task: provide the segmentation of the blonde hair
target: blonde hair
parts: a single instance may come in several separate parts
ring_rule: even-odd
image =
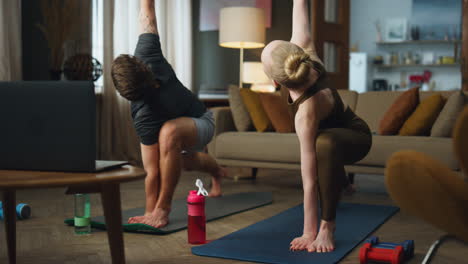
[[[310,70],[314,68],[314,64],[309,54],[308,54],[300,47],[290,42],[283,41],[271,51],[271,64],[265,68],[266,74],[272,79],[282,85],[293,89],[305,85],[309,81],[310,75]]]

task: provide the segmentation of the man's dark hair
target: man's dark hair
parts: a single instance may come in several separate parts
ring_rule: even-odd
[[[113,82],[120,95],[125,98],[132,101],[140,99],[143,95],[145,90],[152,87],[156,88],[158,85],[154,78],[154,75],[147,65],[134,56],[123,54],[113,60],[111,72]]]

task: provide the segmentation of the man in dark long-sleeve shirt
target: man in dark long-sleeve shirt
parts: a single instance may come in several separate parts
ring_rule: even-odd
[[[147,174],[145,181],[146,203],[145,215],[130,218],[128,223],[142,223],[159,228],[168,224],[173,194],[182,169],[203,171],[212,174],[212,185],[210,196],[221,196],[220,178],[226,174],[225,169],[219,166],[211,156],[203,152],[204,148],[210,141],[214,132],[214,122],[212,113],[206,109],[203,103],[180,82],[171,66],[163,56],[158,33],[155,13],[154,0],[140,0],[140,35],[134,56],[122,55],[115,59],[112,68],[112,78],[117,90],[122,96],[131,101],[131,113],[136,131],[140,139],[143,164]]]

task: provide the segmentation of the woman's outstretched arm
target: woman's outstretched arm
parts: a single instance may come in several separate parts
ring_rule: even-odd
[[[311,29],[310,24],[309,11],[308,4],[309,0],[294,0],[293,9],[293,22],[292,37],[290,41],[295,44],[302,48],[310,55],[313,60],[317,61],[322,64],[324,64],[319,57],[318,57],[312,37]]]
[[[293,9],[293,20],[292,37],[290,41],[295,44],[303,48],[308,50],[315,51],[315,48],[312,40],[310,24],[308,5],[309,0],[294,0]]]
[[[300,143],[301,167],[301,171],[304,195],[304,234],[311,234],[314,238],[317,233],[318,215],[318,210],[317,206],[318,196],[317,166],[316,151],[316,139],[318,128],[318,121],[315,109],[316,99],[312,97],[302,104],[301,105],[295,117],[295,124],[296,130]]]
[[[158,34],[157,25],[156,15],[155,10],[155,0],[140,0],[140,12],[139,16],[140,34],[147,33],[149,33]]]

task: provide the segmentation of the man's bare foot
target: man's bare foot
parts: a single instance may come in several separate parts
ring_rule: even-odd
[[[306,249],[307,247],[307,245],[311,244],[315,239],[316,235],[310,234],[304,234],[300,237],[298,237],[293,240],[290,244],[290,250],[295,251],[301,251]]]
[[[319,232],[315,240],[307,246],[308,253],[309,252],[315,252],[313,251],[320,253],[330,252],[334,250],[335,248],[334,234],[335,228],[335,222],[333,221],[329,221],[329,222],[322,220]]]
[[[165,210],[161,208],[155,208],[153,212],[151,214],[143,216],[138,218],[134,217],[133,223],[137,223],[144,224],[157,228],[161,228],[165,226],[169,223],[169,210]]]
[[[212,177],[211,188],[209,195],[209,197],[218,197],[222,195],[221,186],[221,182],[222,178],[227,177],[227,170],[223,167],[220,166],[217,172],[217,175]]]
[[[142,216],[137,216],[129,218],[128,221],[129,224],[138,223],[146,216],[150,215],[151,213],[144,212],[146,213]]]
[[[132,217],[128,219],[128,223],[131,224],[137,223],[141,221],[142,221],[142,219],[146,216],[134,216],[136,217]]]

